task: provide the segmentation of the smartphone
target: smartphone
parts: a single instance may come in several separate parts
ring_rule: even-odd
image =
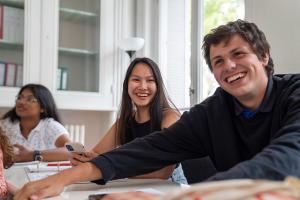
[[[100,200],[107,194],[93,194],[88,196],[88,200]]]
[[[80,143],[76,142],[72,142],[70,143],[66,143],[65,146],[66,149],[71,152],[80,153],[84,153],[85,151],[84,145]]]

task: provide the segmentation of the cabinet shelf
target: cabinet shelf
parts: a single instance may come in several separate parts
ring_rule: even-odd
[[[96,21],[98,15],[95,13],[84,11],[60,7],[62,8],[59,8],[60,13],[61,17],[71,20],[81,21],[86,20],[91,20]]]
[[[93,56],[97,55],[97,52],[89,51],[91,50],[81,49],[71,48],[59,47],[59,52],[65,55],[69,55],[80,56],[78,55],[85,56]],[[12,49],[21,50],[23,48],[23,44],[19,43],[16,43],[3,40],[0,40],[0,49]]]
[[[0,48],[11,49],[19,50],[23,49],[23,44],[19,43],[16,43],[4,40],[0,40]]]
[[[19,8],[24,8],[24,1],[20,0],[0,0],[0,4],[7,6],[9,6]]]
[[[71,48],[59,47],[59,53],[60,53],[64,55],[77,56],[96,56],[97,54],[97,52],[90,51],[85,49],[79,49]]]

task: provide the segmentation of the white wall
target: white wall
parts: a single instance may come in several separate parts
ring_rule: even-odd
[[[275,65],[275,73],[300,73],[300,58],[299,60],[300,46],[300,1],[298,0],[284,0],[286,1],[278,0],[245,0],[245,11],[246,19],[253,22],[257,24],[261,30],[263,30],[271,46],[271,55],[274,61]]]

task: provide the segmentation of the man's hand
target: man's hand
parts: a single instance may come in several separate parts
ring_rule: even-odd
[[[14,200],[29,200],[27,199],[33,200],[44,199],[42,198],[48,197],[55,196],[59,194],[63,191],[64,187],[64,186],[58,177],[49,176],[48,178],[36,181],[30,182],[26,184],[19,190],[18,190],[14,196]]]
[[[30,182],[24,185],[20,190],[16,192],[14,199],[17,200],[26,200],[30,199],[33,200],[42,199],[46,197],[50,197],[58,195],[63,191],[65,186],[81,181],[94,180],[102,178],[102,172],[96,166],[91,163],[83,163],[83,164],[67,169],[61,171],[56,174],[50,176],[46,178],[36,181]]]
[[[14,158],[13,156],[14,162],[21,162],[32,161],[33,159],[33,150],[29,148],[27,148],[24,146],[19,144],[15,144],[13,145],[14,149]]]

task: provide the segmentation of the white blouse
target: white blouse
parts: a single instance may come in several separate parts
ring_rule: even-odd
[[[54,118],[49,118],[41,119],[39,123],[29,134],[27,139],[21,134],[20,125],[19,121],[15,121],[13,124],[8,118],[5,119],[0,121],[0,125],[5,132],[6,134],[9,138],[11,143],[14,144],[20,144],[28,148],[30,148],[36,150],[43,150],[57,148],[55,145],[56,140],[62,135],[64,134],[68,134],[67,130],[65,129],[63,125],[53,119]]]

